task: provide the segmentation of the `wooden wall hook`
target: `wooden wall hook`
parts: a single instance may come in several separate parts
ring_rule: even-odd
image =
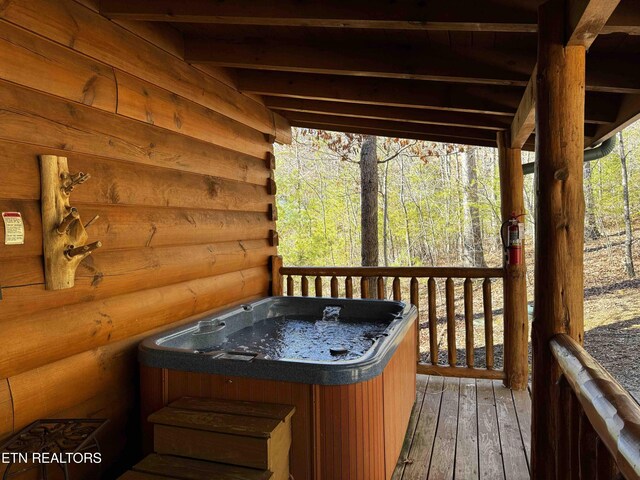
[[[89,174],[81,172],[71,175],[68,170],[67,158],[51,155],[43,155],[39,157],[40,163],[43,240],[45,275],[45,285],[47,290],[55,290],[69,288],[74,285],[75,273],[80,262],[102,245],[99,241],[87,244],[88,236],[76,208],[70,206],[70,195],[75,186],[83,183],[90,178]]]

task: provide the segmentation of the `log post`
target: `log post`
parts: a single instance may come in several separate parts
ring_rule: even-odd
[[[536,121],[536,155],[535,172],[536,194],[536,239],[534,317],[532,328],[533,360],[532,431],[531,478],[556,479],[555,459],[558,446],[557,417],[566,414],[564,407],[557,404],[557,386],[560,375],[559,368],[551,352],[549,342],[554,334],[566,333],[582,344],[583,334],[583,250],[584,220],[583,171],[585,86],[585,46],[566,46],[564,36],[567,23],[567,5],[564,0],[550,0],[539,8]]]
[[[528,366],[528,351],[529,329],[527,305],[526,266],[524,260],[525,246],[523,242],[522,249],[523,264],[519,265],[505,265],[505,276],[503,280],[504,314],[504,352],[505,386],[517,390],[523,390],[527,388],[529,371]],[[499,157],[499,163],[501,198],[501,214],[503,222],[507,221],[512,214],[525,215],[524,200],[524,184],[520,149],[509,148],[510,140],[506,132],[499,132],[497,138]]]
[[[271,296],[283,296],[283,278],[280,272],[280,270],[283,265],[283,260],[282,256],[276,255],[271,257]]]

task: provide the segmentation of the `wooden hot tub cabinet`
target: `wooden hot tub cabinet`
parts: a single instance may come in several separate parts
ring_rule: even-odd
[[[416,387],[415,335],[414,328],[410,328],[381,375],[360,383],[341,385],[318,385],[178,371],[141,366],[141,399],[146,445],[151,445],[152,431],[146,421],[148,415],[183,396],[267,402],[295,405],[296,409],[292,422],[291,473],[296,480],[375,480],[390,479],[398,459],[415,399]]]

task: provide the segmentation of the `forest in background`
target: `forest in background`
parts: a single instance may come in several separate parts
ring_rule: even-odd
[[[463,266],[483,264],[494,267],[502,266],[500,191],[497,149],[377,137],[377,213],[379,246],[376,263],[389,266]],[[585,346],[636,398],[640,400],[640,370],[627,368],[640,359],[640,277],[631,275],[640,268],[640,121],[622,132],[612,153],[584,166],[585,214]],[[361,266],[361,169],[363,136],[294,128],[292,145],[276,147],[277,164],[279,252],[287,266]],[[528,301],[532,305],[534,282],[534,177],[525,175],[526,251]],[[501,280],[493,286],[494,323],[493,338],[496,351],[496,369],[501,366],[503,326]],[[443,283],[437,283],[437,305],[439,362],[446,364],[446,324]],[[462,280],[455,280],[456,330],[464,333],[464,318],[462,314]],[[477,365],[483,365],[484,333],[482,323],[474,324]],[[428,322],[421,316],[420,342],[423,362],[429,360]],[[458,361],[464,363],[464,337],[461,333],[457,338]],[[536,159],[532,152],[522,152],[523,164]],[[420,298],[427,298],[423,281],[420,286]],[[481,293],[475,292],[474,303],[481,301]],[[403,299],[409,295],[403,285]],[[483,311],[478,303],[473,311]]]
[[[380,240],[379,264],[387,266],[445,266],[470,264],[465,256],[465,238],[472,234],[488,266],[501,266],[500,215],[500,191],[497,150],[493,148],[463,146],[379,137],[377,143],[379,185],[378,192],[378,236]],[[356,266],[361,264],[360,247],[361,223],[359,159],[363,136],[294,128],[292,146],[278,147],[276,177],[278,192],[280,250],[286,265],[319,265]],[[640,179],[640,121],[624,131],[613,152],[604,158],[585,164],[586,232],[589,238],[600,238],[612,244],[618,243],[625,228],[621,155],[624,149],[627,171],[630,220],[633,225],[640,223],[640,189],[636,188]],[[535,231],[533,174],[525,176],[526,233],[529,247]],[[469,233],[471,218],[469,208],[477,213],[477,231]],[[535,161],[533,152],[523,152],[523,163]]]

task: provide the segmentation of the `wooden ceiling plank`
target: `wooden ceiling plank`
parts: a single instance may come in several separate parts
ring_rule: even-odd
[[[313,113],[288,112],[287,117],[292,125],[302,121],[306,124],[314,124],[319,123],[325,125],[330,125],[338,127],[358,127],[376,129],[381,131],[397,133],[411,133],[431,135],[437,135],[448,137],[474,139],[491,141],[495,140],[496,136],[495,132],[487,130],[467,127],[453,127],[437,125],[429,125],[406,122],[398,122],[368,119],[353,117],[311,114]]]
[[[203,37],[185,38],[185,59],[191,63],[202,63],[225,67],[305,73],[337,74],[342,75],[457,82],[501,85],[526,86],[531,71],[535,63],[535,55],[519,49],[491,48],[459,48],[451,49],[427,47],[416,45],[395,45],[388,43],[376,45],[352,43],[346,49],[344,45],[321,44],[306,42],[301,39],[295,42],[273,42],[266,38],[249,41],[226,41]]]
[[[403,138],[427,141],[443,143],[484,146],[491,147],[497,146],[495,140],[470,139],[464,138],[412,132],[393,132],[386,130],[353,125],[349,126],[340,126],[311,122],[296,121],[292,122],[292,126],[302,128],[350,133],[366,134],[371,135],[384,136],[394,138]]]
[[[238,87],[243,92],[290,99],[313,100],[381,106],[493,115],[499,115],[511,119],[515,114],[524,91],[522,87],[507,87],[410,80],[384,79],[275,72],[266,72],[250,70],[237,70]],[[619,95],[592,92],[587,94],[586,117],[588,123],[609,123],[616,119]]]
[[[243,92],[292,98],[304,98],[320,100],[415,108],[428,108],[441,110],[511,116],[515,113],[516,106],[522,92],[521,88],[459,84],[410,80],[384,79],[291,73],[244,70],[238,72],[238,87]]]
[[[495,0],[449,0],[445,2],[419,2],[404,0],[382,3],[373,9],[369,0],[318,0],[301,3],[297,0],[272,0],[265,2],[246,0],[207,2],[200,0],[100,0],[100,12],[111,19],[154,21],[159,22],[308,27],[407,30],[514,32],[525,33],[537,33],[537,2],[507,2]],[[636,0],[625,0],[604,27],[601,33],[612,33],[616,32],[640,35],[640,14],[637,10]]]
[[[406,0],[391,2],[381,2],[373,9],[369,0],[316,0],[302,3],[296,0],[271,0],[267,2],[258,2],[254,0],[242,0],[207,2],[200,0],[100,0],[100,13],[112,19],[222,24],[341,28],[422,30],[496,31],[533,33],[537,30],[535,9],[516,1],[511,8],[505,8],[503,2],[492,0],[480,2],[476,0],[449,0],[445,2],[417,2]]]
[[[347,116],[362,118],[405,122],[480,128],[497,131],[503,130],[511,125],[510,118],[506,116],[492,115],[410,108],[392,107],[387,106],[313,100],[278,97],[263,97],[267,108],[280,112],[284,115],[288,112],[298,112]]]

